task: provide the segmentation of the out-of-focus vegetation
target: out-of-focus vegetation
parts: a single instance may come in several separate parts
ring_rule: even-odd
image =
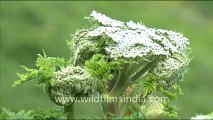
[[[39,111],[31,110],[27,111],[25,110],[21,110],[16,113],[12,112],[12,111],[5,108],[1,108],[2,112],[0,114],[0,118],[3,119],[16,119],[20,120],[27,119],[40,119],[51,120],[62,119],[66,119],[66,113],[65,115],[62,111],[56,110],[58,111],[52,110],[45,111],[43,110],[37,110]]]
[[[164,2],[160,1],[148,2],[137,1],[133,2],[124,1],[115,2],[111,1],[111,2],[104,1],[100,2],[95,1],[91,2],[87,1],[81,2],[55,2],[51,1],[41,2],[11,2],[1,1],[0,6],[0,56],[1,67],[0,74],[0,106],[9,108],[14,111],[18,111],[22,109],[30,110],[31,109],[53,109],[60,108],[52,103],[42,90],[32,86],[33,83],[19,87],[10,87],[18,77],[15,73],[23,71],[18,65],[25,65],[34,68],[34,64],[38,53],[42,53],[42,48],[46,52],[48,56],[53,56],[64,57],[69,60],[70,53],[65,41],[66,40],[71,39],[70,34],[74,33],[77,28],[82,28],[86,21],[82,19],[84,16],[88,16],[92,10],[98,11],[118,20],[127,21],[131,20],[136,21],[142,21],[146,26],[150,27],[174,30],[178,32],[181,32],[190,39],[193,59],[190,65],[190,70],[185,77],[185,81],[182,83],[184,95],[178,97],[178,102],[174,103],[179,107],[179,114],[184,118],[188,118],[198,113],[207,114],[213,110],[213,73],[213,56],[212,52],[213,38],[213,2],[180,2],[176,1]],[[96,115],[101,116],[102,114],[98,108],[100,106],[95,103],[88,104],[84,103],[77,104],[76,113],[78,115]]]

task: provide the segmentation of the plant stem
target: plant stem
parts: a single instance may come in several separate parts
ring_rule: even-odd
[[[127,77],[128,73],[127,74],[129,66],[128,64],[126,65],[125,65],[123,69],[119,70],[119,75],[118,75],[113,87],[109,90],[108,94],[109,96],[109,100],[111,101],[107,101],[107,99],[104,104],[105,104],[105,113],[106,119],[113,119],[115,117],[119,117],[120,115],[120,104],[118,99],[123,95],[123,93],[128,85],[129,81],[128,80],[129,78]]]
[[[113,119],[115,117],[119,117],[120,115],[120,106],[118,102],[113,102],[115,101],[111,102],[107,102],[105,103],[106,105],[106,114],[105,112],[106,119]]]
[[[109,96],[113,97],[117,97],[122,96],[123,93],[127,86],[128,86],[129,82],[129,76],[128,78],[129,72],[129,64],[127,64],[122,68],[124,69],[119,70],[119,76],[118,76],[116,81],[113,87],[109,92]]]
[[[135,81],[143,75],[150,69],[155,65],[155,61],[151,61],[153,62],[148,63],[137,72],[132,76],[131,77],[130,81],[133,82]]]
[[[74,110],[74,104],[69,104],[71,105],[64,106],[64,111],[67,115],[67,120],[71,120],[75,119]]]

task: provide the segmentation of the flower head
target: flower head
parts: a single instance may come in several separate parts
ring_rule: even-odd
[[[90,29],[82,36],[80,37],[82,41],[83,40],[87,39],[88,41],[87,43],[91,46],[96,46],[97,49],[97,44],[98,43],[93,40],[96,39],[103,37],[109,39],[105,39],[105,44],[104,48],[99,48],[104,50],[112,59],[123,58],[127,58],[144,57],[152,55],[159,55],[170,56],[175,53],[181,53],[186,50],[187,46],[189,43],[188,39],[184,37],[181,33],[165,30],[145,27],[143,24],[139,23],[134,23],[133,21],[125,22],[118,21],[110,18],[102,14],[95,11],[93,11],[90,15],[91,19],[99,23],[100,23],[100,25]]]

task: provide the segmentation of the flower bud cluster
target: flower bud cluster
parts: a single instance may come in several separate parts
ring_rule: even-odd
[[[170,87],[178,80],[179,80],[183,79],[184,75],[187,71],[188,69],[188,65],[190,61],[190,60],[187,55],[181,54],[175,54],[170,57],[166,58],[163,60],[158,62],[152,70],[150,70],[152,75],[156,76],[158,82],[160,86],[166,87]]]
[[[63,68],[55,73],[56,75],[56,83],[54,87],[53,88],[54,92],[55,92],[62,95],[63,96],[67,96],[76,98],[81,97],[86,97],[95,93],[96,89],[96,80],[91,77],[84,69],[78,66],[72,67],[74,66],[68,66],[64,68]]]

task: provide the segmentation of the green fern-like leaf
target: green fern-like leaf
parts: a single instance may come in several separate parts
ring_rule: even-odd
[[[160,90],[162,93],[170,99],[174,101],[177,99],[177,94],[175,93],[169,92],[171,91],[165,90],[165,89],[161,87]]]
[[[11,111],[11,110],[5,108],[1,108],[0,119],[4,120],[7,119],[25,120],[26,118],[26,120],[33,119],[40,119],[51,120],[66,119],[66,114],[62,113],[62,111],[50,110],[28,110],[30,111],[21,110],[16,113]]]
[[[157,84],[156,81],[153,76],[151,76],[146,79],[147,80],[142,81],[142,87],[143,85],[142,91],[143,89],[142,93],[143,95],[142,96],[144,97],[153,92],[156,91]]]
[[[28,68],[24,66],[20,66],[24,69],[25,69],[26,73],[24,74],[17,73],[18,77],[19,75],[19,80],[15,81],[13,85],[14,86],[18,86],[23,84],[29,81],[33,80],[37,80],[36,85],[37,86],[43,86],[45,84],[53,85],[54,83],[54,79],[55,75],[54,72],[62,66],[66,65],[66,63],[63,58],[53,57],[47,57],[45,51],[43,56],[39,54],[37,59],[36,64],[37,69],[28,69]]]
[[[164,110],[167,114],[165,115],[169,118],[177,118],[178,116],[177,111],[178,109],[174,106],[167,102],[165,102],[161,104],[165,105],[164,106]]]
[[[33,116],[31,115],[32,111],[30,110],[31,111],[20,110],[19,112],[15,113],[10,110],[5,108],[1,108],[2,111],[0,115],[0,119],[21,119],[19,120],[24,119],[33,119]]]
[[[100,80],[106,81],[107,80],[111,80],[113,76],[112,74],[111,74],[113,70],[121,68],[118,66],[122,63],[123,63],[125,62],[121,60],[115,61],[108,61],[107,57],[104,55],[99,54],[95,54],[91,59],[86,61],[85,66],[86,70],[94,77]]]

